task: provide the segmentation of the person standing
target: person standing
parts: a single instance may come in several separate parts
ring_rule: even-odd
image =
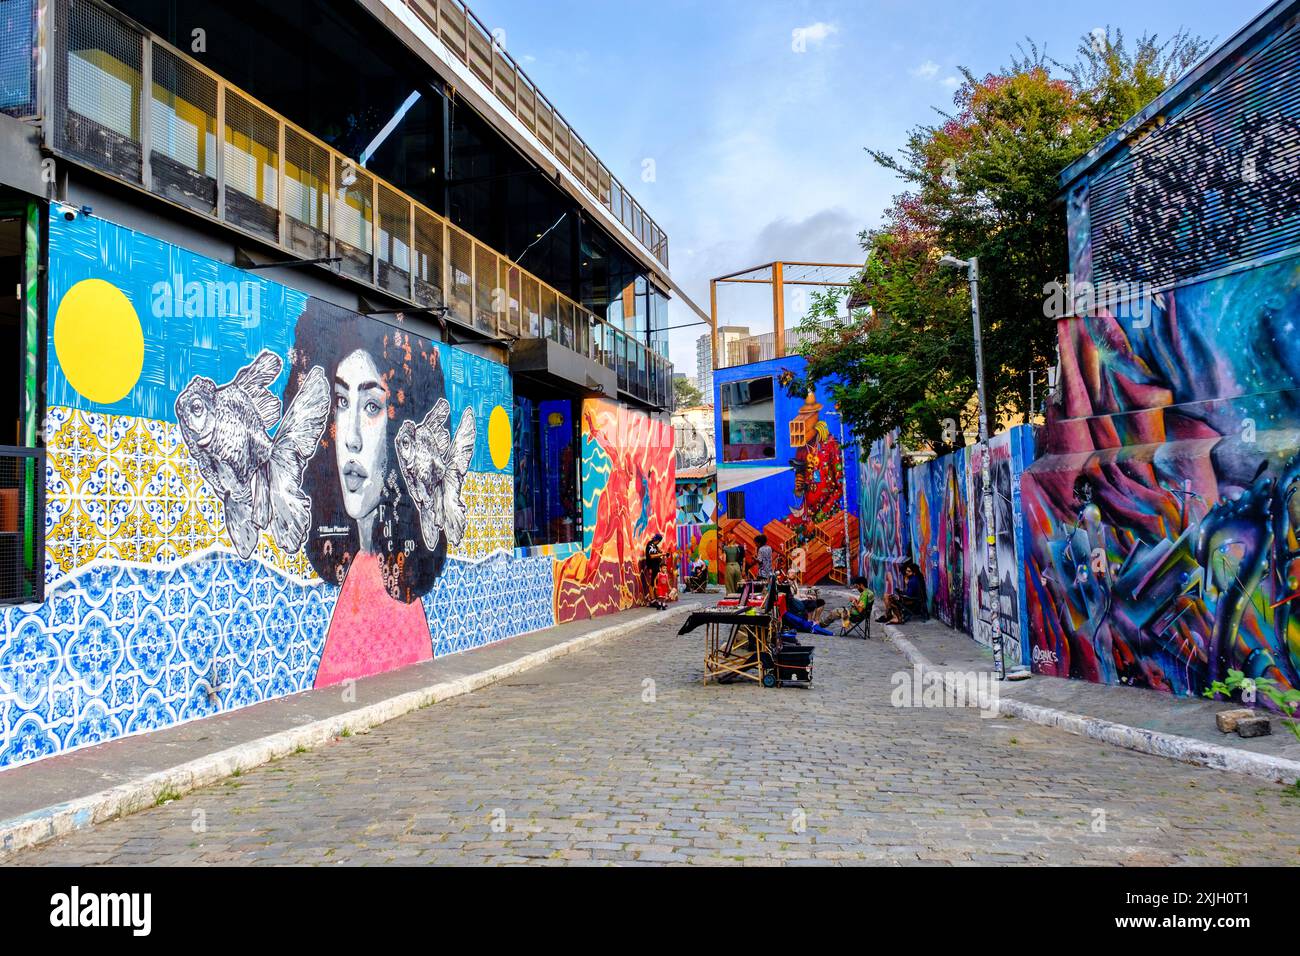
[[[765,535],[760,534],[754,539],[757,548],[758,568],[758,576],[765,580],[770,579],[774,572],[774,553],[772,548],[768,543]]]
[[[643,585],[646,604],[664,609],[660,602],[656,599],[657,581],[664,564],[663,552],[660,543],[663,538],[662,534],[656,533],[650,539],[645,546],[643,558]]]
[[[728,542],[723,549],[725,564],[724,572],[726,589],[728,594],[740,593],[743,576],[742,569],[742,563],[744,559],[744,548],[740,543],[733,540]]]

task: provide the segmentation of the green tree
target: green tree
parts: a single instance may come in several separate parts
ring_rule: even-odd
[[[809,378],[837,375],[843,383],[832,391],[859,438],[870,440],[901,427],[908,442],[944,449],[961,440],[955,433],[973,425],[974,362],[968,291],[962,274],[937,267],[941,254],[980,257],[980,291],[986,382],[994,423],[999,416],[1028,411],[1028,372],[1043,373],[1054,359],[1056,324],[1044,315],[1045,286],[1062,278],[1068,264],[1065,216],[1057,201],[1059,173],[1126,118],[1131,104],[1152,98],[1205,51],[1207,43],[1181,33],[1164,45],[1145,35],[1130,53],[1120,32],[1087,35],[1074,65],[1061,66],[1032,45],[1003,70],[980,79],[963,68],[964,82],[954,96],[956,110],[939,124],[916,127],[899,156],[868,149],[871,158],[903,179],[908,188],[892,202],[881,227],[862,235],[867,262],[853,298],[864,303],[849,322],[834,321],[837,302],[819,296],[805,326],[811,334],[802,351],[810,359]]]
[[[673,378],[673,389],[676,407],[689,407],[701,405],[704,401],[702,393],[688,378]]]
[[[1108,132],[1121,125],[1159,95],[1169,85],[1205,55],[1211,43],[1181,30],[1162,43],[1156,35],[1143,35],[1130,52],[1122,31],[1108,28],[1095,30],[1080,41],[1075,62],[1069,64],[1047,61],[1064,72],[1084,107],[1098,127]],[[1033,60],[1046,61],[1036,50],[1031,48]]]

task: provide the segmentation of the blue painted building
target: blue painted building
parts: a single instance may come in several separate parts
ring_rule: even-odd
[[[810,393],[789,395],[789,385],[804,378],[807,361],[796,355],[715,370],[714,374],[714,409],[717,462],[719,527],[722,541],[740,540],[751,553],[756,535],[764,533],[777,553],[778,564],[810,584],[833,578],[846,582],[848,575],[843,549],[846,530],[851,547],[846,561],[856,570],[858,490],[857,450],[842,424],[825,381]]]

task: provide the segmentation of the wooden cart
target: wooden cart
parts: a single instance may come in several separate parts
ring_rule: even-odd
[[[723,606],[691,613],[678,634],[687,634],[701,626],[705,628],[706,643],[703,680],[706,685],[711,681],[723,683],[741,679],[753,680],[767,687],[777,687],[787,682],[809,684],[811,680],[813,647],[782,640],[781,617],[775,582],[769,582],[762,603],[749,604],[747,591],[736,606]]]

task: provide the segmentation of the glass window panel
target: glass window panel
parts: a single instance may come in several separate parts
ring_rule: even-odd
[[[771,376],[721,384],[717,388],[719,402],[721,407],[723,462],[740,461],[771,460],[776,458],[776,444],[774,383]]]

